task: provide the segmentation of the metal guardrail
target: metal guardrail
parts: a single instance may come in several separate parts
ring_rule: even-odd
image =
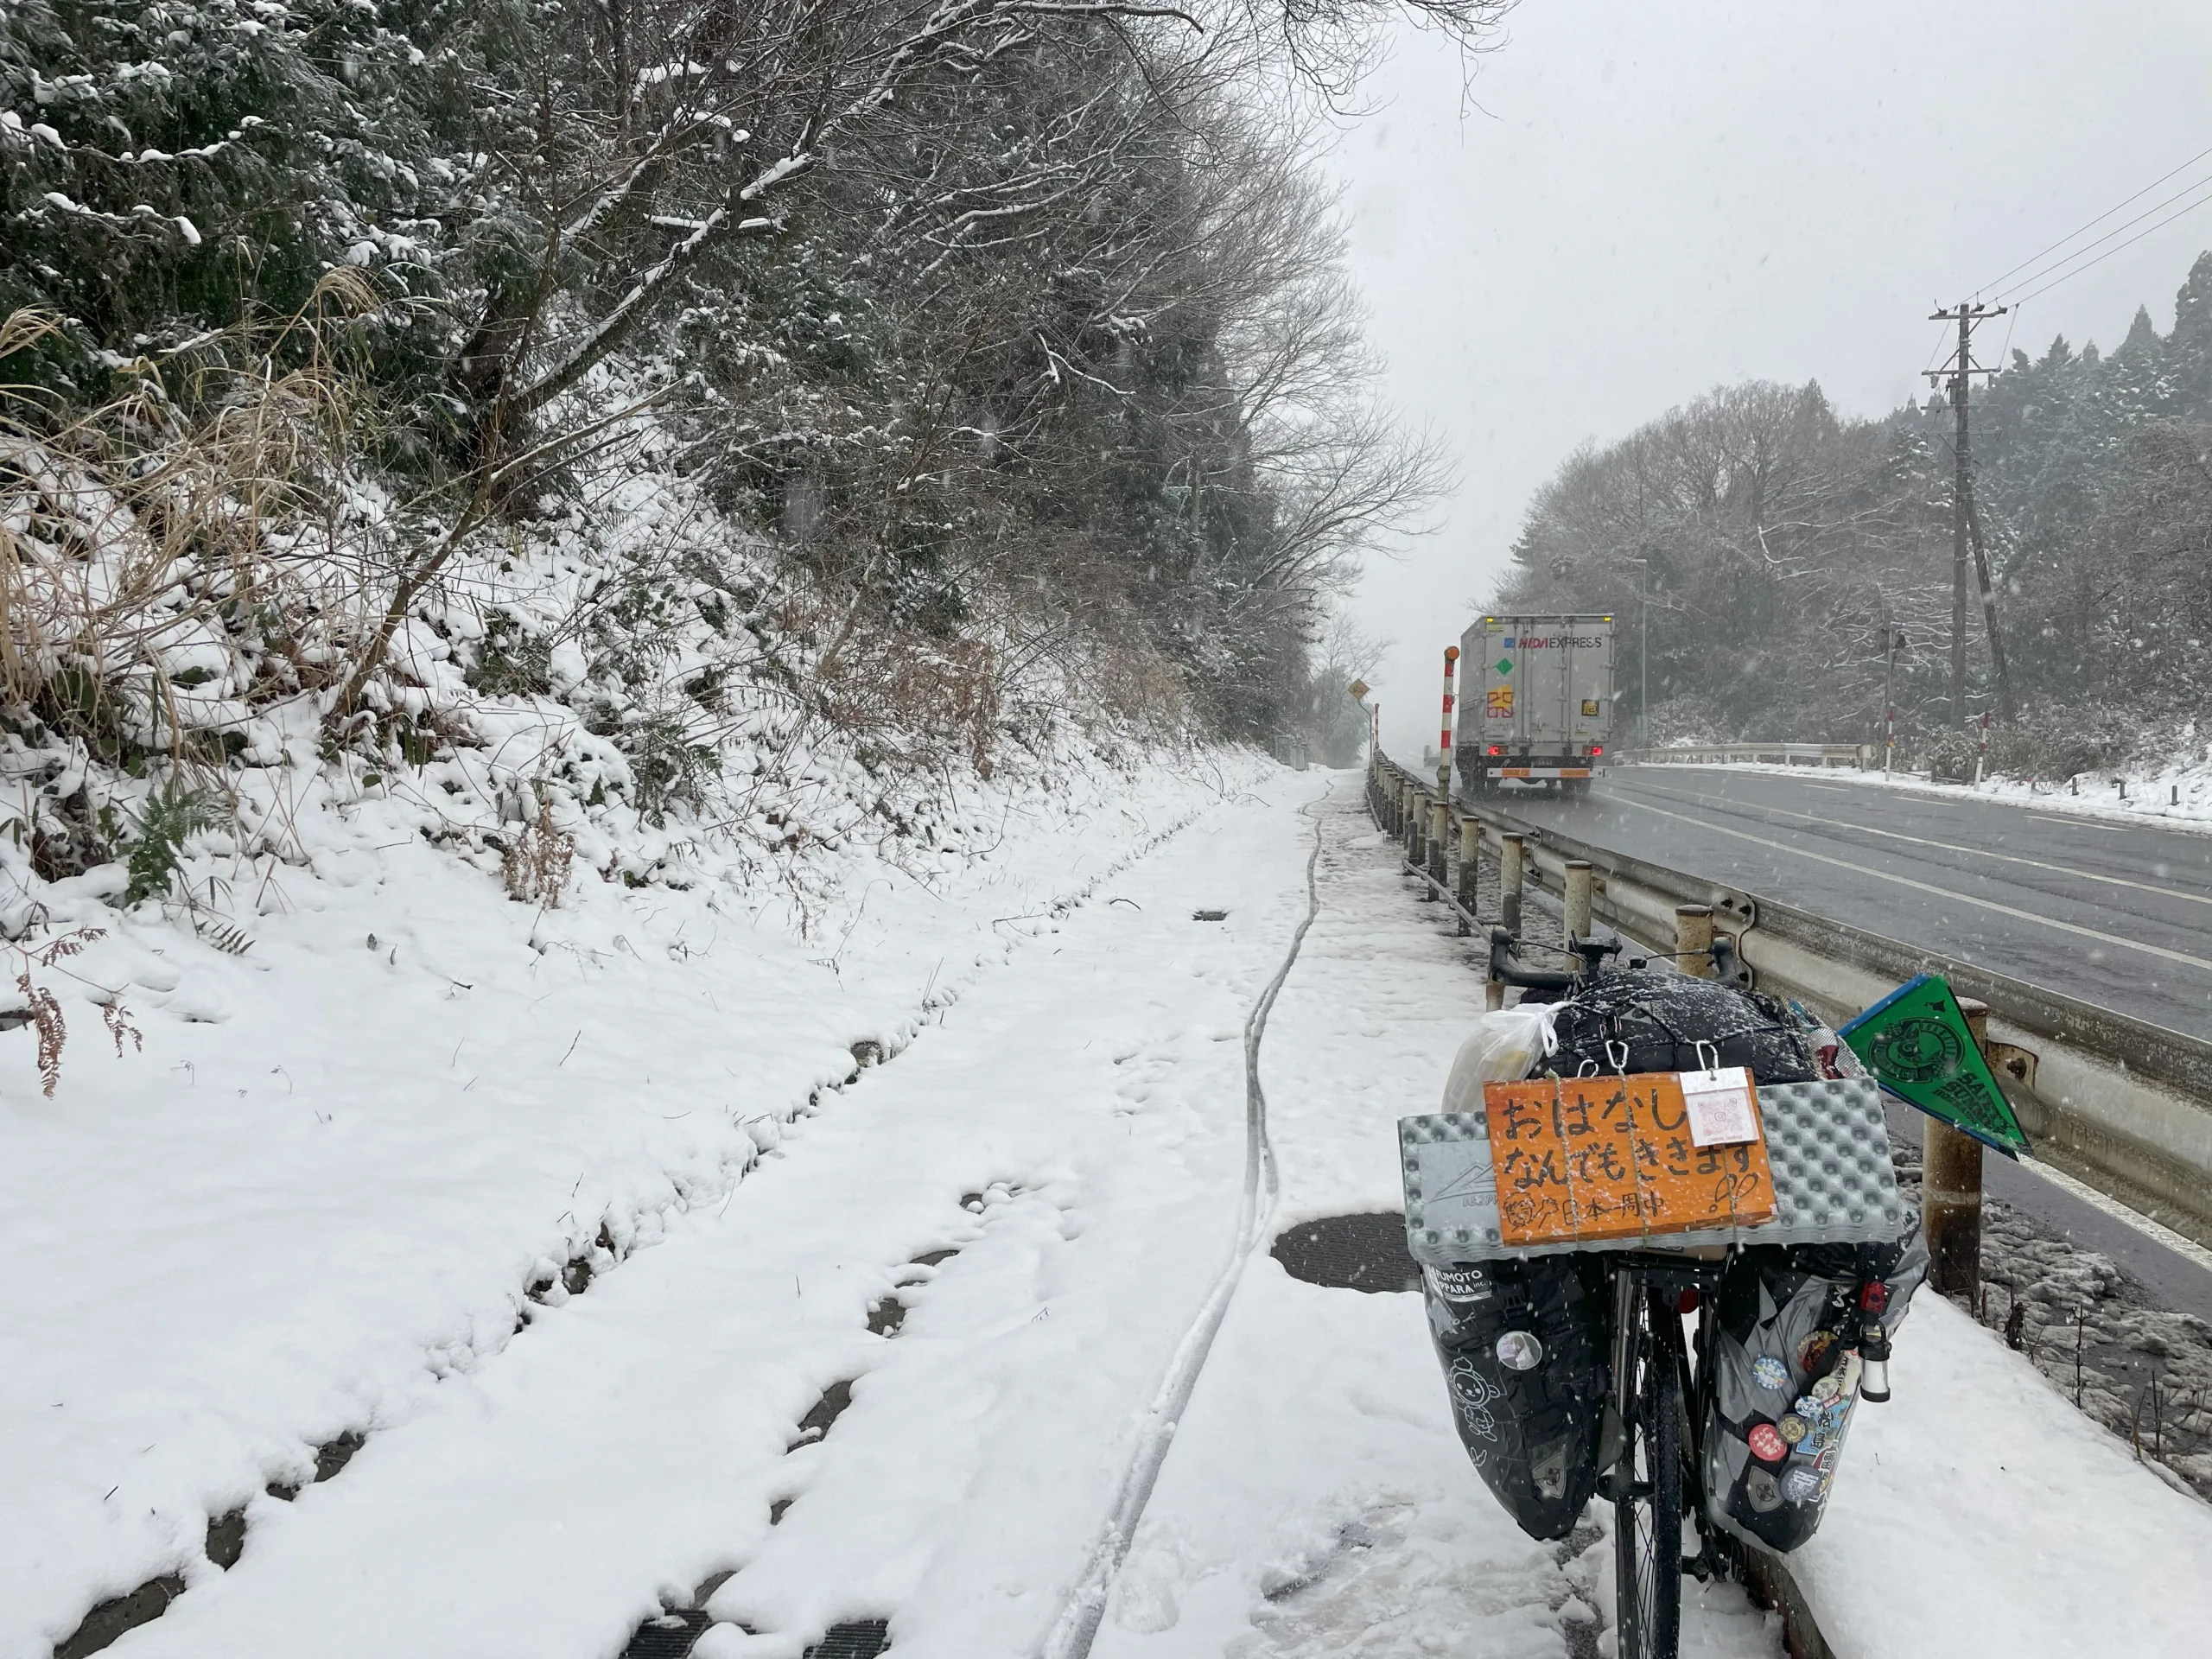
[[[1632,764],[1721,764],[1746,761],[1827,767],[1843,766],[1869,771],[1880,764],[1878,744],[1827,744],[1780,742],[1696,745],[1617,751],[1614,760]]]
[[[2202,1238],[2212,1236],[2212,1043],[1774,899],[1630,856],[1522,820],[1490,799],[1440,801],[1435,784],[1383,758],[1370,778],[1370,797],[1379,820],[1408,844],[1413,870],[1425,877],[1470,928],[1479,921],[1460,900],[1473,891],[1454,879],[1465,856],[1465,826],[1471,822],[1495,856],[1506,834],[1521,836],[1527,877],[1548,892],[1563,895],[1568,861],[1592,867],[1592,915],[1656,952],[1672,950],[1677,906],[1707,905],[1762,988],[1798,998],[1836,1024],[1920,973],[1941,974],[1959,994],[1988,1004],[1992,1039],[2034,1052],[2038,1062],[2023,1076],[1999,1077],[2041,1156],[2177,1230]],[[1437,806],[1443,805],[1444,842],[1433,837]]]

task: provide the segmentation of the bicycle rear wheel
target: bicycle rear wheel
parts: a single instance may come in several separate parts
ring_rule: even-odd
[[[1618,1659],[1676,1659],[1680,1634],[1683,1474],[1681,1324],[1670,1295],[1648,1291],[1637,1299],[1637,1326],[1630,1347],[1635,1374],[1622,1465],[1616,1477],[1614,1545],[1617,1573]]]

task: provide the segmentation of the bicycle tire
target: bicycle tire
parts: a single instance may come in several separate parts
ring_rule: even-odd
[[[1641,1299],[1632,1362],[1637,1368],[1633,1419],[1628,1425],[1623,1455],[1626,1476],[1615,1501],[1618,1659],[1677,1659],[1680,1641],[1683,1472],[1681,1325],[1670,1296],[1650,1291]]]

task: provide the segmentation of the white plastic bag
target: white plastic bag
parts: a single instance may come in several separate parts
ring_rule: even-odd
[[[1553,1027],[1557,1010],[1550,1004],[1532,1004],[1483,1014],[1456,1056],[1443,1094],[1442,1112],[1482,1111],[1481,1084],[1492,1081],[1517,1081],[1526,1077],[1558,1047]]]

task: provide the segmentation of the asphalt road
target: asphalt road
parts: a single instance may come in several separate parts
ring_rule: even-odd
[[[1508,797],[1509,810],[1599,845],[1702,874],[2201,1038],[2212,1039],[2212,836],[2038,812],[2031,807],[1780,774],[1688,766],[1613,771],[1579,803],[1529,791]]]
[[[1581,801],[1515,790],[1501,804],[1524,818],[1609,849],[1714,879],[1945,953],[2179,1031],[2212,1039],[2212,836],[2038,812],[2031,806],[1929,795],[1808,775],[1675,766],[1621,769],[1605,775]],[[1986,1158],[1985,1191],[2030,1213],[2083,1247],[2105,1252],[2167,1307],[2212,1319],[2212,1271],[2033,1172]]]

